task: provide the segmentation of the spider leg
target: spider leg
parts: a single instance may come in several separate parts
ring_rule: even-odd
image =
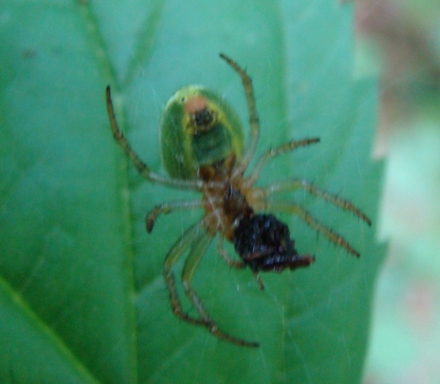
[[[284,144],[275,148],[270,149],[264,154],[259,158],[255,166],[250,175],[246,180],[246,186],[250,188],[253,186],[258,179],[262,170],[267,163],[272,159],[277,156],[293,151],[300,147],[307,146],[318,142],[321,140],[318,138],[313,138],[309,139],[305,139],[297,141],[291,141]]]
[[[178,295],[175,279],[172,269],[174,265],[191,245],[193,243],[200,237],[200,231],[203,230],[200,222],[199,222],[186,230],[169,251],[165,259],[163,273],[165,282],[168,288],[171,307],[172,311],[176,316],[185,321],[192,324],[204,326],[204,322],[201,320],[190,316],[184,312]]]
[[[341,247],[351,254],[357,257],[360,257],[360,253],[353,248],[343,237],[315,219],[309,212],[297,204],[287,202],[275,201],[267,201],[259,206],[258,208],[264,210],[268,210],[284,212],[288,212],[296,215],[312,228],[319,233],[321,233],[326,237],[332,242]]]
[[[213,238],[205,229],[200,221],[188,229],[174,245],[167,255],[164,265],[164,277],[169,293],[172,310],[175,315],[181,319],[189,323],[205,327],[210,333],[219,338],[241,346],[254,347],[259,347],[258,343],[246,341],[229,335],[219,330],[215,322],[211,319],[203,305],[201,300],[191,285],[192,278],[197,267]],[[182,283],[185,292],[192,305],[200,317],[200,319],[192,317],[184,312],[178,295],[174,275],[171,269],[174,265],[185,252],[189,248],[191,248],[189,256],[185,262],[182,274]]]
[[[242,269],[245,268],[245,264],[243,262],[234,260],[230,257],[224,246],[223,239],[224,241],[223,235],[219,234],[217,246],[217,250],[219,254],[224,260],[228,266],[233,267],[238,269]]]
[[[150,233],[152,232],[154,225],[159,215],[168,214],[175,211],[188,210],[199,208],[203,208],[203,200],[187,200],[185,201],[179,201],[168,203],[164,203],[156,206],[147,214],[146,219],[146,224],[147,232]]]
[[[253,192],[259,198],[265,198],[271,195],[279,192],[300,189],[302,189],[315,196],[344,210],[352,212],[355,215],[371,226],[371,220],[353,204],[347,200],[341,198],[326,192],[316,187],[312,184],[305,180],[293,179],[272,184],[268,186],[260,188],[256,188]]]
[[[241,269],[246,267],[246,264],[240,261],[233,260],[229,255],[225,249],[223,245],[223,236],[219,235],[218,244],[217,250],[220,255],[230,267],[235,267],[233,268]],[[264,290],[264,285],[259,275],[259,273],[251,269],[252,272],[259,286],[260,290]]]
[[[207,231],[192,245],[190,253],[185,262],[182,273],[182,284],[188,298],[198,313],[203,322],[203,324],[209,332],[218,338],[241,346],[252,347],[257,347],[260,345],[255,342],[251,342],[238,338],[232,336],[220,330],[215,322],[209,315],[196,291],[192,288],[191,283],[194,273],[213,238]]]
[[[249,164],[253,157],[258,143],[260,132],[260,126],[258,112],[257,112],[252,80],[242,68],[237,63],[227,56],[220,52],[220,57],[228,63],[241,78],[245,92],[249,114],[250,136],[248,145],[243,156],[234,172],[234,175],[238,175],[244,172]]]
[[[264,290],[264,285],[259,273],[260,272],[254,271],[252,268],[251,270],[253,275],[256,280],[260,290]]]
[[[146,163],[144,163],[134,151],[126,139],[119,127],[116,118],[113,105],[110,86],[106,86],[106,96],[107,110],[111,126],[111,129],[114,137],[126,154],[131,160],[133,164],[140,174],[146,179],[152,182],[175,188],[187,190],[200,190],[202,186],[202,182],[197,180],[182,180],[169,178],[153,172],[149,168]]]

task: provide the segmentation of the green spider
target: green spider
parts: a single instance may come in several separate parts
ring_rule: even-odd
[[[273,215],[256,212],[289,212],[298,216],[314,229],[356,257],[360,255],[344,238],[319,222],[307,211],[299,205],[291,202],[271,200],[271,196],[279,192],[301,189],[357,216],[371,226],[371,220],[351,203],[317,188],[306,180],[294,179],[276,182],[263,187],[254,187],[264,166],[275,157],[318,142],[319,138],[291,141],[280,146],[269,150],[258,159],[255,166],[246,177],[244,175],[255,154],[260,134],[260,127],[251,78],[232,59],[221,53],[221,58],[227,62],[240,77],[244,87],[249,113],[250,134],[248,144],[244,149],[243,128],[235,111],[225,100],[213,92],[198,86],[190,86],[179,89],[166,105],[161,120],[160,131],[163,161],[169,177],[152,172],[133,150],[119,128],[116,120],[109,85],[106,90],[107,108],[113,135],[140,174],[150,182],[181,190],[197,191],[202,193],[202,199],[164,203],[153,208],[146,217],[147,232],[151,232],[158,216],[176,211],[199,209],[204,210],[202,219],[188,228],[174,244],[166,256],[163,271],[173,313],[185,322],[204,327],[216,337],[245,347],[258,347],[259,343],[235,337],[221,330],[207,312],[198,294],[192,287],[192,279],[197,268],[213,239],[218,235],[218,252],[228,265],[237,268],[250,267],[261,289],[263,285],[259,275],[260,271],[273,271],[280,272],[287,268],[291,270],[311,265],[316,259],[310,255],[299,255],[295,248],[287,226]],[[188,315],[183,309],[177,291],[173,267],[180,258],[188,253],[183,267],[181,281],[186,296],[199,317]],[[223,246],[224,238],[232,243],[241,261],[230,258]]]

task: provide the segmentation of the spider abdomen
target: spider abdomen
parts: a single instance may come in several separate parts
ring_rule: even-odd
[[[197,174],[199,167],[205,164],[213,164],[233,154],[237,157],[241,156],[244,147],[243,128],[238,116],[234,109],[226,100],[215,93],[200,86],[189,86],[179,89],[168,102],[162,114],[160,126],[160,138],[164,165],[169,175],[174,178],[189,180],[197,179]]]

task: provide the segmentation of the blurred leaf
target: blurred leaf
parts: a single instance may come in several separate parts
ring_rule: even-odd
[[[183,230],[199,217],[200,213],[161,218],[152,235],[145,234],[144,219],[146,212],[159,202],[190,197],[185,192],[168,190],[142,181],[112,139],[105,110],[104,89],[109,82],[113,88],[119,121],[136,151],[155,169],[161,169],[157,137],[157,124],[163,104],[178,87],[197,82],[222,93],[235,105],[243,121],[247,120],[246,103],[238,76],[217,57],[220,50],[231,56],[253,76],[263,132],[259,152],[292,138],[320,136],[322,143],[273,161],[262,177],[261,185],[290,176],[306,178],[326,190],[348,198],[376,220],[382,166],[369,160],[376,115],[376,92],[374,79],[353,80],[352,43],[352,7],[331,1],[223,2],[221,8],[213,3],[142,1],[81,1],[19,2],[8,0],[0,6],[0,69],[0,166],[2,171],[0,217],[0,377],[2,382],[67,382],[131,383],[136,382],[316,382],[354,383],[360,380],[366,350],[373,286],[383,255],[374,243],[374,231],[352,216],[299,192],[294,198],[349,241],[363,254],[360,260],[354,259],[300,222],[282,214],[282,219],[290,222],[298,252],[315,254],[318,262],[309,269],[290,273],[263,275],[266,291],[259,291],[250,271],[229,270],[213,249],[205,257],[193,282],[212,316],[225,332],[261,343],[261,349],[246,349],[218,341],[203,329],[183,324],[172,315],[161,270],[164,255]]]

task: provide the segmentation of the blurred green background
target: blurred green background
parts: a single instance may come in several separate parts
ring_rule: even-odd
[[[385,185],[381,210],[380,239],[389,241],[388,255],[378,283],[369,356],[364,382],[369,384],[378,383],[421,383],[432,384],[440,382],[440,133],[440,5],[437,0],[395,0],[365,1],[357,2],[358,63],[365,71],[379,69],[381,76],[381,106],[375,156],[386,157]]]

